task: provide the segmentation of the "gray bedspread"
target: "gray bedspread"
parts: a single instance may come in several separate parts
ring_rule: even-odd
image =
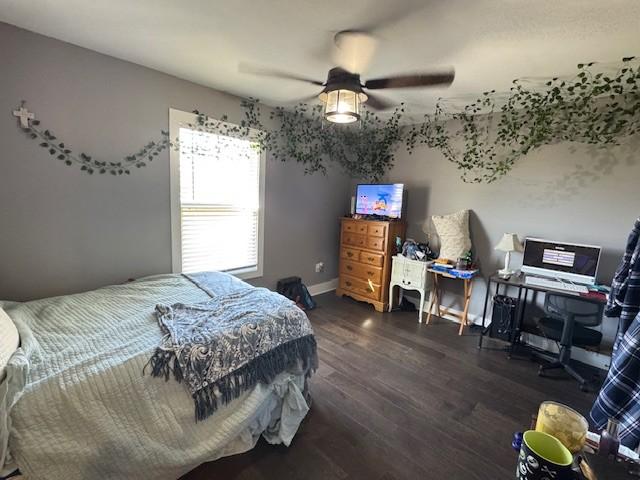
[[[257,384],[203,422],[194,422],[192,397],[183,385],[142,375],[142,370],[163,337],[153,312],[157,304],[195,304],[210,300],[211,295],[226,295],[247,287],[246,283],[224,274],[215,274],[208,293],[181,275],[160,275],[84,293],[17,304],[4,303],[3,307],[21,329],[22,346],[9,362],[11,385],[1,383],[0,392],[11,392],[6,406],[10,412],[9,448],[14,460],[29,480],[121,479],[175,479],[204,462],[251,449],[261,435],[270,442],[289,444],[308,409],[303,393],[306,372],[295,370],[283,372],[269,384]]]

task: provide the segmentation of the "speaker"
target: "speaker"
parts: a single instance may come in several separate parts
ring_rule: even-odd
[[[495,295],[493,299],[493,307],[492,316],[489,334],[490,338],[496,338],[507,341],[511,341],[514,334],[516,307],[517,302],[515,298],[502,295]]]
[[[350,212],[352,216],[355,214],[355,209],[356,201],[355,196],[353,196],[351,197]]]

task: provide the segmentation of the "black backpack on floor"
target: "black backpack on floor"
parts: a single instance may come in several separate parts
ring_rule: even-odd
[[[300,277],[295,276],[282,279],[277,282],[277,292],[293,301],[303,310],[310,310],[315,309],[316,305],[307,288],[302,282]]]

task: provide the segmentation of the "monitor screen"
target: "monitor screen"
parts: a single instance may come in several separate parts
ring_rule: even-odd
[[[546,269],[552,277],[554,273],[561,277],[567,277],[565,275],[590,277],[595,279],[600,255],[601,247],[566,243],[537,239],[526,239],[523,261],[523,271],[527,272],[544,274]]]
[[[400,218],[402,213],[403,191],[403,184],[361,184],[357,186],[355,213],[363,215],[377,215],[395,218]]]

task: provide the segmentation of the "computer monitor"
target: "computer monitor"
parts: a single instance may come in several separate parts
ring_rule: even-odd
[[[547,277],[567,280],[577,283],[588,285],[594,285],[601,251],[601,247],[597,246],[560,242],[534,238],[526,238],[521,272]]]

